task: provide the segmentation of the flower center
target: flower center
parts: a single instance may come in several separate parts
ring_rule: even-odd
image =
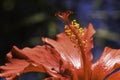
[[[81,25],[77,23],[76,20],[74,20],[71,22],[70,23],[68,19],[69,15],[73,12],[70,11],[66,11],[68,12],[61,12],[57,13],[57,17],[58,16],[62,19],[64,20],[67,25],[66,24],[64,31],[65,29],[64,33],[65,32],[68,37],[69,35],[69,37],[73,43],[74,43],[76,48],[80,48],[79,49],[82,54],[83,61],[84,73],[85,80],[88,80],[88,74],[86,69],[85,69],[87,66],[86,55],[85,54],[87,46],[88,41],[86,40],[84,40],[85,33],[85,29],[84,29],[80,26]]]

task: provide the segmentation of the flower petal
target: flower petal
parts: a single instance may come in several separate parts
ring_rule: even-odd
[[[72,64],[73,65],[75,66],[73,67],[79,68],[77,69],[82,68],[82,60],[81,53],[78,48],[76,48],[74,43],[72,43],[68,36],[65,35],[67,34],[62,33],[57,36],[57,40],[55,41],[51,39],[47,38],[43,38],[43,40],[44,42],[49,44],[53,46],[56,50],[58,53],[59,51],[59,53],[63,60],[67,63],[68,62]]]
[[[55,41],[49,40],[49,39],[44,42],[46,42],[50,44],[55,47],[58,52],[60,52],[60,54],[64,60],[69,62],[72,63],[73,66],[79,69],[81,68],[79,67],[83,67],[84,68],[83,71],[85,79],[86,80],[90,79],[91,71],[92,57],[91,50],[93,47],[92,39],[93,39],[92,37],[95,32],[95,30],[93,28],[92,24],[89,24],[87,28],[84,29],[80,27],[78,23],[77,24],[76,20],[74,20],[70,23],[68,19],[68,16],[71,14],[67,12],[62,12],[57,14],[60,18],[64,20],[66,24],[65,28],[65,32],[67,36],[68,36],[71,41],[67,40],[69,39],[62,38],[60,38],[64,40],[63,41],[61,40],[57,40],[58,43],[54,42]],[[74,47],[73,45],[70,45],[70,43],[74,43],[74,46],[75,44],[78,48],[75,50],[78,51],[73,53]],[[76,64],[79,64],[74,62],[79,62],[80,65],[79,66]],[[66,51],[65,47],[66,48],[66,47],[69,48],[66,50],[69,50],[70,51]],[[66,16],[67,14],[67,18]],[[62,48],[63,46],[63,50]],[[58,46],[60,47],[57,47]]]
[[[57,74],[59,71],[60,61],[60,57],[58,53],[56,53],[58,52],[54,50],[54,48],[49,47],[51,46],[44,45],[46,46],[37,46],[33,48],[25,48],[21,50],[22,49],[18,49],[15,45],[12,49],[12,51],[7,54],[7,57],[9,61],[5,66],[1,66],[2,73],[0,73],[1,78],[2,77],[6,77],[8,79],[12,79],[16,76],[13,77],[12,73],[13,74],[20,73],[31,72],[35,71],[36,72],[45,72],[51,75],[52,76],[60,76]],[[10,78],[9,76],[10,74]]]
[[[116,80],[120,80],[120,70],[114,73],[105,80],[114,80],[112,79]]]
[[[85,54],[84,52],[86,61],[85,64],[86,65],[85,67],[86,71],[85,69],[86,76],[85,74],[87,80],[88,79],[89,80],[91,77],[91,71],[92,61],[93,57],[91,49],[93,48],[93,36],[95,33],[95,31],[92,24],[90,22],[87,27],[87,28],[84,29],[84,35],[82,39],[84,41],[86,41],[85,46]],[[88,77],[88,78],[87,79],[87,77]]]
[[[57,78],[59,77],[49,77],[51,78],[46,78],[43,80],[71,80],[71,79],[63,77]]]
[[[74,74],[77,75],[81,74],[82,76],[83,72],[81,70],[83,69],[83,62],[82,64],[83,60],[82,62],[81,51],[77,48],[76,48],[74,43],[72,43],[68,36],[65,35],[67,34],[62,33],[57,36],[57,40],[55,41],[51,39],[47,38],[43,38],[43,40],[44,42],[49,44],[53,46],[57,51],[57,53],[58,51],[63,60],[64,70],[67,65],[67,69],[70,69],[70,67],[71,66],[74,66],[71,68],[75,68],[74,72],[76,69],[76,73],[78,70],[78,72],[80,71],[82,72],[78,74],[79,73]],[[68,64],[69,62],[70,64],[70,65],[69,67]]]
[[[45,45],[46,46],[37,46],[33,48],[27,48],[27,47],[21,50],[16,47],[13,47],[12,51],[13,51],[12,55],[16,58],[19,58],[20,55],[25,56],[20,58],[23,58],[27,60],[33,64],[37,66],[37,65],[41,65],[41,64],[46,68],[50,70],[54,68],[58,73],[59,71],[59,67],[60,57],[58,53],[54,49],[49,46]]]
[[[110,73],[116,69],[120,67],[120,49],[113,49],[106,47],[102,55],[99,60],[95,63],[93,64],[92,68],[93,70],[92,75],[92,79],[95,80],[102,80]]]
[[[4,66],[0,66],[1,74],[0,72],[0,77],[6,77],[7,79],[8,80],[12,80],[24,70],[29,64],[28,62],[24,60],[14,59],[10,59],[8,64],[7,62]]]
[[[28,64],[30,65],[26,67],[22,72],[22,73],[33,72],[42,72],[46,73],[47,72],[44,66],[43,65],[35,66],[31,64]]]
[[[87,27],[87,28],[84,29],[85,32],[83,38],[84,41],[87,40],[87,45],[86,43],[87,48],[86,49],[86,53],[92,52],[91,51],[91,50],[93,47],[93,36],[95,33],[95,31],[92,24],[90,22]]]

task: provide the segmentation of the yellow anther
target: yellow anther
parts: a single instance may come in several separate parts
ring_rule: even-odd
[[[89,42],[87,40],[83,40],[82,43],[84,47],[84,50],[87,46],[87,42]]]
[[[81,36],[84,36],[84,32],[83,33],[82,31]]]
[[[73,21],[76,22],[75,18]]]
[[[79,30],[80,33],[84,33],[84,31],[81,27]]]
[[[73,25],[77,28],[79,28],[80,24],[77,23],[76,20],[74,20],[71,22],[72,24]]]
[[[71,37],[75,37],[75,35],[73,34],[71,34]]]
[[[68,29],[69,30],[65,30],[66,33],[68,33],[72,31]]]
[[[79,28],[79,24],[77,24],[73,25],[77,28]]]
[[[85,30],[83,28],[79,28],[79,31],[82,32]]]
[[[72,21],[73,26],[75,23],[77,23],[75,19]]]
[[[72,35],[72,31],[69,29],[65,29],[65,33],[70,37]]]
[[[80,37],[83,37],[84,35],[84,29],[83,28],[79,28]]]
[[[65,33],[69,36],[72,34],[70,33]]]
[[[68,26],[63,27],[66,29],[67,27]]]
[[[87,40],[82,40],[83,37],[85,32],[84,33],[84,29],[79,26],[81,25],[77,23],[76,20],[73,20],[71,23],[72,26],[70,26],[75,28],[73,29],[68,26],[65,26],[65,32],[68,37],[69,35],[70,40],[75,44],[75,47],[79,47],[79,46],[83,47],[84,51],[86,49],[87,45]],[[74,30],[77,32],[72,31]]]
[[[83,30],[83,28],[80,28],[80,30]]]

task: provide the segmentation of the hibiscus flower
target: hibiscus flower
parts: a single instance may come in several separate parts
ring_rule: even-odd
[[[33,48],[29,48],[27,47],[23,49],[20,49],[15,46],[14,45],[12,49],[6,56],[8,61],[5,65],[1,66],[0,67],[0,72],[1,70],[0,77],[4,77],[8,80],[16,80],[16,76],[17,77],[24,73],[31,72],[41,72],[46,73],[50,76],[44,79],[45,80],[120,80],[120,72],[119,70],[113,73],[112,72],[119,68],[120,68],[120,49],[113,49],[106,47],[105,48],[100,58],[94,63],[92,61],[93,58],[91,50],[93,47],[93,36],[95,32],[91,23],[90,22],[86,28],[82,28],[74,19],[71,23],[68,19],[69,15],[73,12],[69,11],[66,11],[68,12],[60,12],[56,14],[58,16],[64,20],[66,24],[64,31],[64,32],[61,33],[57,35],[57,39],[55,40],[54,40],[47,38],[42,38],[42,40],[45,44],[43,46],[39,46],[39,45]]]

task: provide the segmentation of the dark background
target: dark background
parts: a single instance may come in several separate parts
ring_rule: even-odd
[[[75,13],[72,15],[71,14],[71,19],[77,19],[78,22],[83,26],[87,26],[87,25],[90,21],[94,26],[97,32],[95,36],[94,42],[95,46],[95,51],[98,51],[99,54],[99,47],[101,50],[106,46],[108,46],[114,48],[120,48],[120,38],[119,33],[120,35],[120,28],[119,30],[120,24],[120,11],[119,0],[99,0],[101,1],[95,0],[59,0],[61,1],[55,0],[50,0],[52,1],[44,0],[1,0],[0,3],[0,64],[3,64],[5,60],[5,54],[9,52],[13,45],[15,45],[19,47],[19,48],[23,48],[27,46],[29,47],[33,47],[36,45],[42,44],[41,39],[41,37],[47,37],[54,38],[56,34],[62,32],[64,27],[65,23],[63,22],[54,15],[56,12],[61,11],[71,10]],[[98,55],[97,53],[93,55]]]
[[[55,13],[59,11],[62,11],[71,10],[75,13],[69,18],[74,19],[76,19],[83,27],[87,25],[90,21],[94,26],[94,27],[97,32],[94,39],[95,48],[93,49],[94,61],[97,59],[103,50],[105,46],[108,46],[114,48],[120,48],[120,5],[120,0],[0,0],[0,65],[4,64],[5,60],[5,56],[11,49],[14,44],[20,48],[23,48],[27,46],[29,47],[33,47],[36,45],[42,45],[41,38],[42,37],[46,37],[55,38],[55,35],[63,31],[63,27],[66,24],[57,17],[55,17]]]

